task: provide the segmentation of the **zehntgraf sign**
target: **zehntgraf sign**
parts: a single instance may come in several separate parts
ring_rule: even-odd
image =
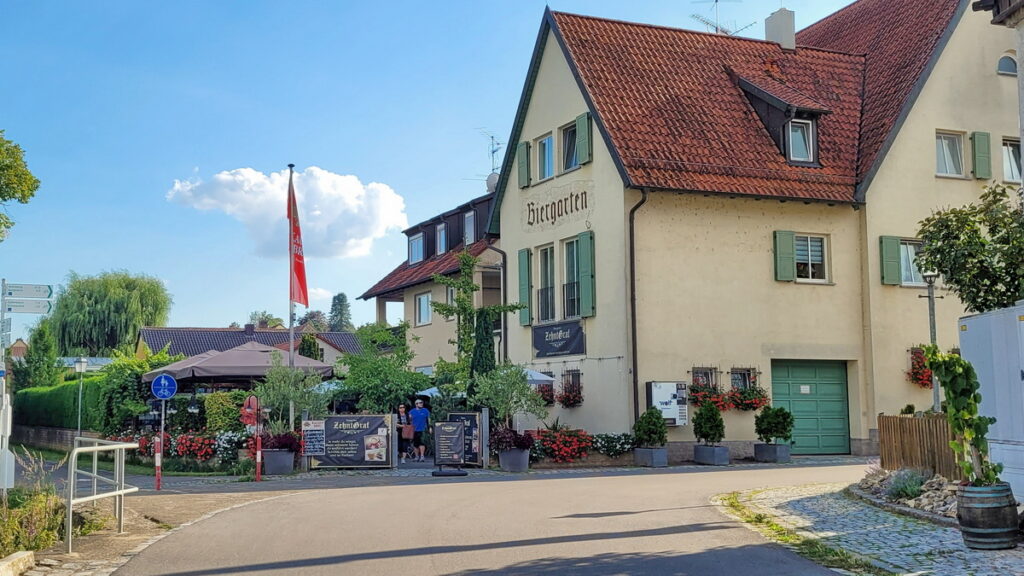
[[[362,468],[381,467],[392,467],[393,463],[391,445],[394,429],[391,415],[343,415],[328,417],[324,420],[324,454],[317,456],[313,456],[311,462],[312,467],[358,467]]]
[[[533,346],[536,358],[582,354],[586,354],[585,343],[585,335],[582,329],[582,324],[580,320],[576,320],[554,324],[541,325],[533,327]]]

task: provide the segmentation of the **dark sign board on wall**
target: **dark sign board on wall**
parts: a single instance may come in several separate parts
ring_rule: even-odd
[[[324,439],[323,454],[311,457],[311,466],[315,468],[332,467],[349,467],[368,468],[393,466],[391,440],[394,436],[392,415],[343,415],[326,418],[324,422]]]
[[[465,460],[465,430],[462,422],[439,422],[434,424],[434,461],[436,465],[461,466]]]
[[[464,429],[465,439],[464,464],[482,465],[481,436],[481,418],[482,414],[479,412],[454,412],[449,414],[449,421],[454,422],[462,422]]]
[[[581,355],[586,353],[585,338],[580,319],[554,324],[546,324],[533,327],[533,347],[537,358],[571,355]]]
[[[326,443],[325,428],[325,420],[302,420],[303,449],[303,456],[323,456],[326,452],[325,447]]]

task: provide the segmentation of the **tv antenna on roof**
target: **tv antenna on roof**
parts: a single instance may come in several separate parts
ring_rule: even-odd
[[[754,25],[757,22],[753,22],[739,29],[733,30],[721,25],[719,10],[719,2],[729,2],[738,3],[742,0],[693,0],[694,3],[713,3],[715,15],[714,20],[700,14],[691,14],[692,18],[706,25],[710,31],[714,31],[714,33],[732,36]]]
[[[484,128],[478,128],[478,131],[489,138],[490,142],[489,147],[489,154],[491,158],[491,172],[495,174],[498,170],[499,161],[498,157],[498,153],[504,145],[504,143],[499,141],[491,132]]]

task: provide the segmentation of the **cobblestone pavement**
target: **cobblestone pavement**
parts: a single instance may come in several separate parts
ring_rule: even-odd
[[[828,544],[863,556],[894,572],[935,576],[1004,576],[1024,574],[1024,548],[1000,551],[974,551],[965,547],[959,530],[888,512],[842,494],[847,485],[824,484],[767,490],[744,495],[750,508],[774,516],[779,523],[820,539]]]

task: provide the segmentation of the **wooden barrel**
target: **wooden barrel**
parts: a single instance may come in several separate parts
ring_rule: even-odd
[[[1018,519],[1015,501],[1010,486],[1004,482],[991,486],[981,486],[963,485],[958,488],[957,503],[957,516],[966,546],[973,549],[1005,549],[1017,547],[1019,539]]]

